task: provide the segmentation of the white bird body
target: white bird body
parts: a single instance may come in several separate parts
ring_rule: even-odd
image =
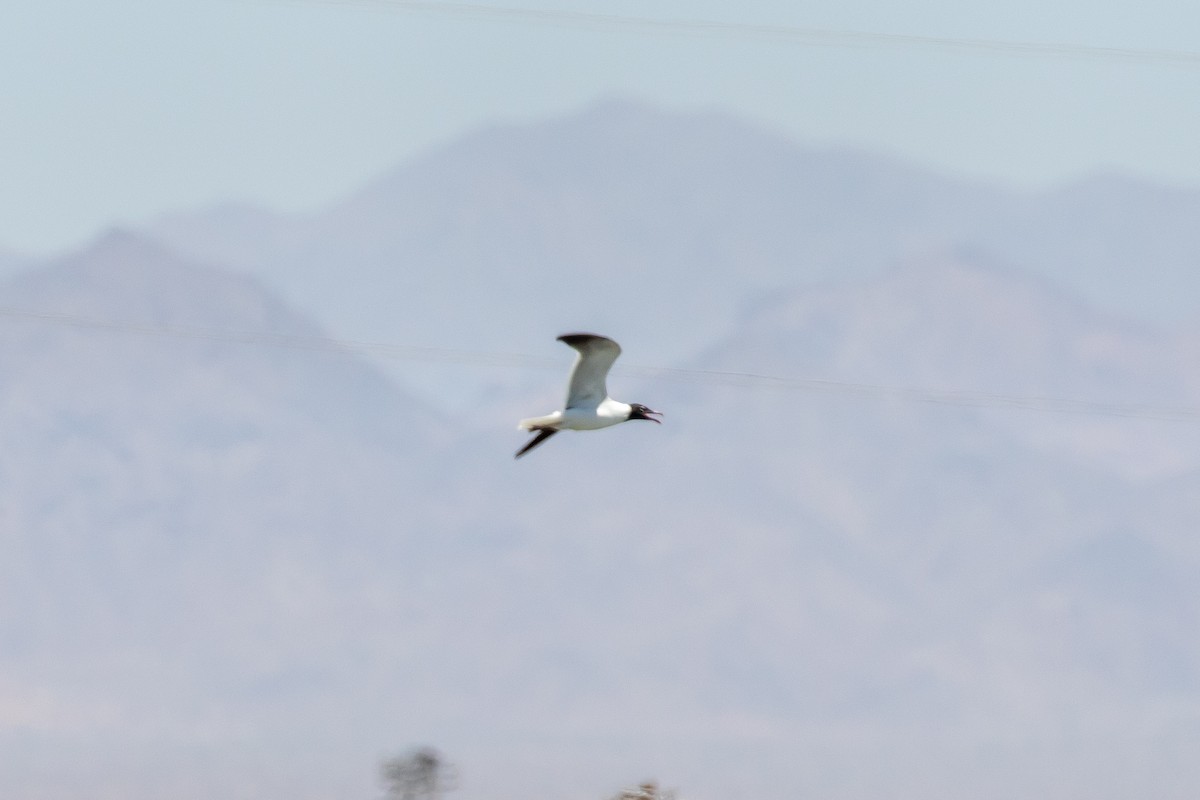
[[[619,345],[611,339],[593,334],[567,334],[557,338],[579,352],[571,372],[564,409],[543,416],[524,419],[518,423],[518,429],[535,432],[536,436],[516,453],[516,457],[520,457],[560,430],[593,430],[608,427],[633,419],[644,419],[659,423],[649,414],[660,414],[640,404],[623,403],[608,396],[605,378],[621,351]]]
[[[524,419],[517,425],[519,429],[529,431],[545,428],[554,428],[558,430],[595,430],[621,423],[628,420],[632,411],[631,405],[607,397],[594,407],[570,407],[544,416]]]

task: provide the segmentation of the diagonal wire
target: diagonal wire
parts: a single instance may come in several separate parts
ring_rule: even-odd
[[[1186,422],[1200,421],[1200,409],[1149,404],[1114,403],[1084,399],[951,390],[796,377],[726,370],[673,368],[621,363],[612,370],[617,374],[654,382],[690,383],[755,391],[788,391],[830,394],[941,405]],[[448,363],[526,369],[563,370],[564,360],[522,354],[422,346],[265,331],[241,331],[188,326],[139,324],[63,313],[0,307],[0,317],[14,320],[158,338],[212,341],[350,356],[369,356],[405,361]]]
[[[868,398],[964,407],[1007,409],[1067,414],[1149,419],[1165,421],[1200,421],[1200,409],[1139,403],[1116,403],[1074,398],[1020,395],[962,390],[942,390],[917,387],[782,376],[747,372],[703,369],[683,369],[627,365],[613,370],[620,373],[649,380],[695,383],[741,388],[850,395]]]
[[[1200,50],[1103,46],[1064,42],[1005,40],[965,37],[949,37],[725,21],[691,18],[664,18],[580,11],[423,0],[281,0],[312,5],[377,7],[399,11],[446,16],[643,33],[673,33],[775,41],[803,46],[921,49],[1043,57],[1168,64],[1179,66],[1200,66]]]

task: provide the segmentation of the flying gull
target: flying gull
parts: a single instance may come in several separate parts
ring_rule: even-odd
[[[536,435],[513,456],[519,458],[561,430],[593,430],[607,427],[631,420],[648,420],[657,423],[662,422],[650,415],[662,415],[639,403],[628,404],[609,398],[606,387],[606,376],[622,349],[611,338],[587,333],[573,333],[556,337],[579,353],[571,371],[565,408],[544,416],[524,419],[519,422],[518,429],[532,432]]]

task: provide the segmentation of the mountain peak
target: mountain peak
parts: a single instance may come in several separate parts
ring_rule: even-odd
[[[133,229],[117,225],[111,227],[97,235],[83,250],[88,251],[117,251],[135,249],[144,249],[153,245],[153,239]]]
[[[900,296],[905,296],[912,302],[928,303],[943,313],[958,312],[968,309],[974,312],[999,304],[1005,306],[1003,312],[1012,312],[1009,318],[1020,318],[1020,308],[1054,306],[1057,314],[1069,313],[1074,316],[1087,312],[1081,302],[1048,279],[1010,266],[973,249],[957,247],[941,249],[903,259],[881,277],[881,287]]]
[[[255,409],[275,407],[278,414],[298,414],[357,436],[375,427],[392,435],[402,419],[416,419],[428,430],[436,426],[432,416],[360,359],[341,353],[313,352],[303,347],[278,347],[294,338],[299,346],[325,336],[322,328],[251,278],[186,259],[155,240],[121,229],[110,230],[81,250],[0,284],[0,305],[11,310],[6,356],[9,377],[24,369],[27,379],[72,386],[72,391],[60,390],[62,408],[72,408],[105,394],[112,408],[140,406],[156,393],[184,398],[188,413],[204,416],[255,419],[252,427],[261,427]],[[45,375],[38,365],[55,361],[77,363],[77,376]]]
[[[737,343],[719,355],[720,367],[739,369],[873,383],[1016,393],[1070,394],[1080,386],[1099,391],[1105,387],[1093,383],[1094,376],[1127,369],[1132,375],[1153,351],[1141,326],[1092,310],[1044,279],[954,250],[908,260],[884,274],[863,282],[800,288],[776,297],[755,312]],[[1107,343],[1118,341],[1132,354],[1118,366]]]
[[[123,228],[111,228],[82,249],[40,268],[21,275],[0,288],[8,304],[28,310],[73,315],[127,324],[207,327],[238,331],[259,330],[293,334],[318,334],[317,327],[295,313],[253,279],[218,268],[193,262],[156,240]]]

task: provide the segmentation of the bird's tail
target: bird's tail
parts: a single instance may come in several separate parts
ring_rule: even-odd
[[[518,429],[521,430],[531,431],[549,428],[556,428],[561,419],[557,413],[545,416],[523,419],[518,424]]]

